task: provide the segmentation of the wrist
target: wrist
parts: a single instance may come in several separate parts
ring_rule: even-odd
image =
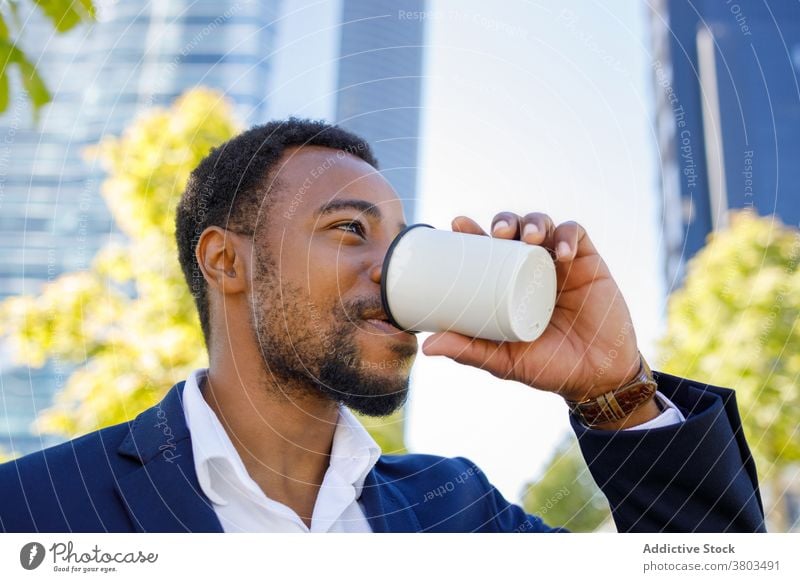
[[[616,369],[613,374],[607,370],[601,380],[595,381],[586,395],[586,399],[595,397],[613,391],[634,381],[640,373],[642,369],[643,357],[638,350],[625,369]]]
[[[591,428],[616,429],[634,426],[655,418],[661,412],[653,398],[657,389],[657,384],[651,371],[642,355],[638,353],[639,359],[638,368],[630,381],[608,389],[602,387],[599,391],[593,386],[592,395],[581,401],[566,400],[572,413],[586,426]]]
[[[603,430],[619,430],[631,428],[645,423],[659,416],[662,412],[662,408],[658,405],[658,397],[654,396],[633,410],[629,415],[620,420],[603,423],[595,425],[591,428]]]

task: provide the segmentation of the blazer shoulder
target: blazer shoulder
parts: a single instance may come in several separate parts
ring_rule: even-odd
[[[122,466],[129,461],[134,461],[133,466],[138,466],[160,452],[159,445],[163,441],[153,442],[163,435],[173,439],[188,437],[179,392],[183,382],[174,385],[160,402],[146,409],[130,420],[97,430],[65,442],[24,456],[0,465],[0,480],[5,480],[14,476],[45,471],[56,478],[62,472],[70,473],[84,464],[103,475],[103,466]]]
[[[0,466],[0,531],[31,532],[72,532],[133,531],[137,526],[129,510],[132,502],[147,498],[155,478],[165,478],[162,461],[170,466],[174,460],[179,459],[175,467],[190,479],[194,479],[190,440],[180,397],[183,382],[179,382],[169,390],[161,401],[137,415],[134,419],[96,431],[44,450],[29,454]],[[162,523],[156,523],[154,527],[166,526]]]
[[[23,456],[0,465],[0,482],[3,494],[0,498],[0,531],[69,531],[68,523],[78,526],[84,520],[67,518],[77,513],[87,518],[103,516],[105,508],[97,506],[114,494],[115,483],[119,476],[134,468],[136,464],[117,454],[117,448],[130,432],[130,421],[90,433],[66,442]],[[93,531],[103,531],[101,526]]]
[[[15,475],[26,472],[36,471],[48,466],[51,471],[71,465],[85,457],[98,461],[98,455],[107,455],[116,454],[116,450],[130,432],[132,420],[94,431],[67,441],[23,456],[0,465],[0,480],[5,481]]]
[[[416,483],[432,483],[439,480],[457,477],[464,473],[468,477],[482,472],[480,468],[470,460],[464,457],[446,457],[428,454],[405,454],[401,455],[381,455],[376,467],[384,476],[394,481],[408,481]]]

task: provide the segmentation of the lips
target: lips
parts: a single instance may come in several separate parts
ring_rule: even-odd
[[[367,320],[371,319],[384,321],[388,322],[388,317],[385,312],[381,309],[377,309],[365,313],[362,315],[362,319]]]
[[[400,330],[390,324],[387,320],[383,320],[379,319],[370,318],[364,320],[374,327],[376,327],[383,331],[394,332],[398,332],[402,330]]]
[[[395,335],[399,334],[408,335],[414,337],[413,335],[406,331],[398,328],[391,324],[386,316],[382,312],[362,318],[370,327],[369,331],[377,330],[381,333]]]

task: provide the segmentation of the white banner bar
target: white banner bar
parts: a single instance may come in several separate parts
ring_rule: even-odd
[[[240,580],[347,580],[369,579],[382,581],[479,580],[499,581],[542,579],[546,576],[572,581],[708,580],[800,580],[800,534],[594,534],[430,534],[426,535],[394,534],[91,534],[0,534],[0,580],[88,579],[121,581],[162,580],[217,580],[221,582]]]

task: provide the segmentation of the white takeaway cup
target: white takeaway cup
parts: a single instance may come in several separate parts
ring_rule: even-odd
[[[548,251],[542,247],[519,241],[441,230],[426,224],[413,224],[402,230],[392,242],[386,254],[382,268],[381,291],[383,306],[389,321],[398,328],[413,332],[426,331],[430,332],[453,331],[467,336],[498,341],[533,341],[543,333],[549,323],[556,301],[556,276],[554,263]]]

